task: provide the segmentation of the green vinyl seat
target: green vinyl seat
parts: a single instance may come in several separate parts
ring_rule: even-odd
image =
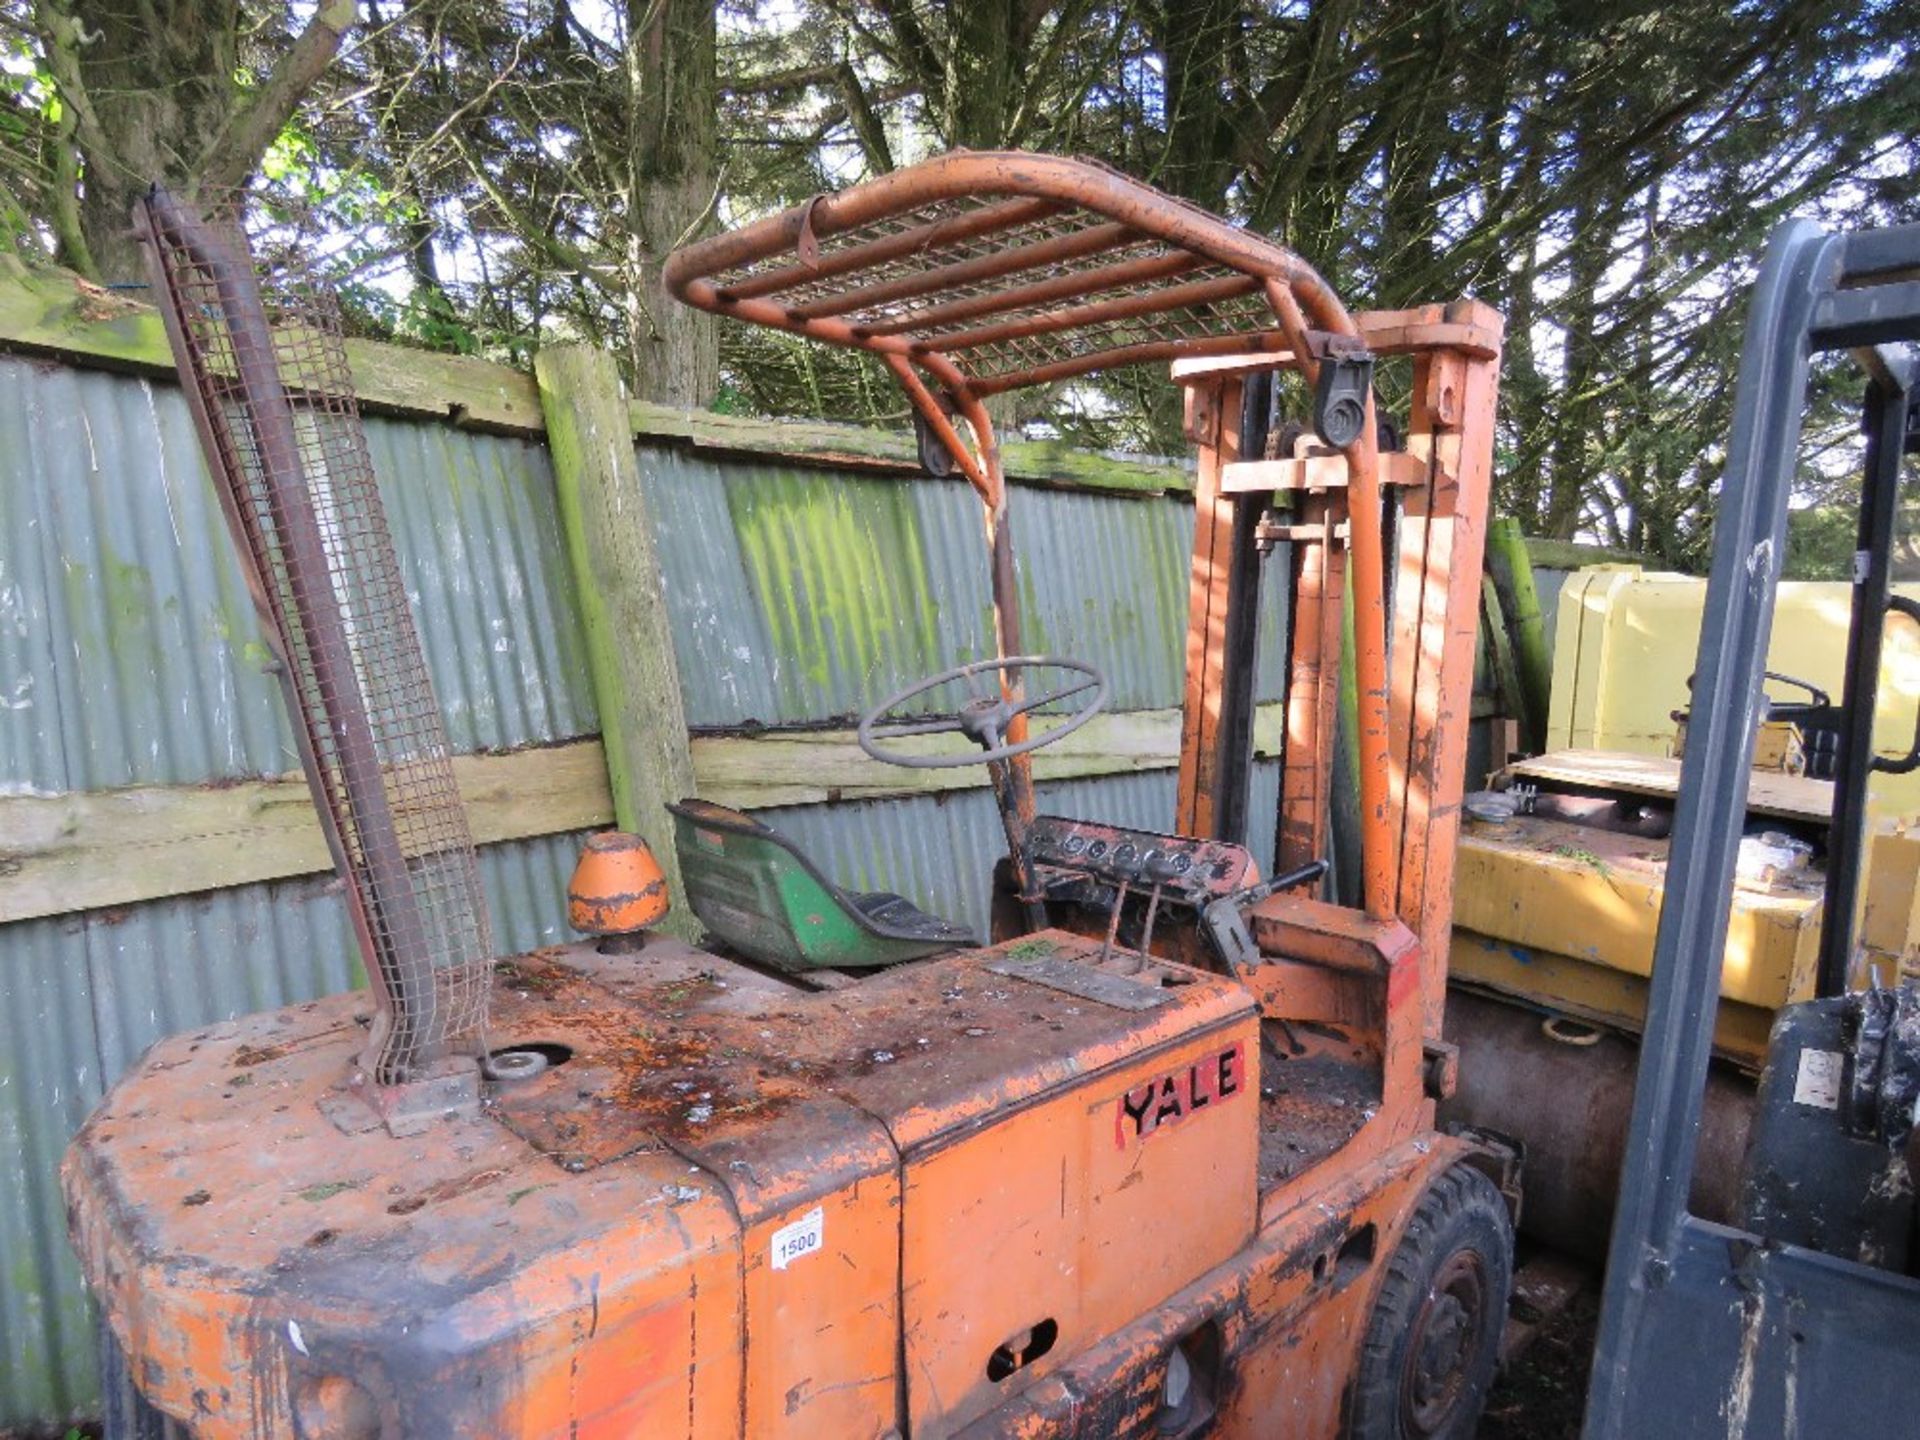
[[[898,894],[847,892],[824,876],[790,839],[743,812],[696,798],[668,806],[675,819],[675,842],[684,889],[693,912],[713,936],[747,958],[792,971],[820,968],[871,968],[899,963],[978,943],[969,930],[923,911]]]

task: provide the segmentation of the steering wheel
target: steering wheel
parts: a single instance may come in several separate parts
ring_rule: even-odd
[[[979,661],[958,666],[918,682],[886,698],[861,716],[857,732],[858,743],[869,756],[882,762],[915,769],[948,768],[1006,760],[1056,742],[1087,723],[1104,707],[1108,693],[1106,678],[1092,665],[1073,659],[1038,656],[1023,656]],[[886,722],[889,713],[910,700],[956,681],[965,681],[969,698],[951,715]],[[1005,743],[1004,736],[1015,718],[1090,690],[1095,693],[1061,724],[1017,743]],[[981,753],[956,755],[918,754],[885,748],[880,741],[944,733],[961,733],[982,747]],[[1031,700],[1024,699],[1021,681],[1027,669],[1060,669],[1080,679]],[[991,694],[982,694],[975,677],[998,673],[1012,677],[1011,696],[1002,695],[997,684]]]
[[[1809,698],[1804,701],[1777,700],[1763,692],[1762,697],[1764,703],[1763,720],[1797,720],[1811,717],[1819,711],[1831,708],[1832,702],[1828,692],[1809,681],[1781,672],[1769,670],[1763,673],[1763,681],[1774,682],[1805,691]],[[1696,675],[1687,676],[1686,685],[1689,695],[1689,709]],[[1677,720],[1682,718],[1689,712],[1677,709],[1671,715]]]

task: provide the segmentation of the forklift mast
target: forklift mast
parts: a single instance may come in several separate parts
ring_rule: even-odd
[[[1916,445],[1914,386],[1920,375],[1920,226],[1834,235],[1807,221],[1791,221],[1772,236],[1751,304],[1719,509],[1690,724],[1673,827],[1670,885],[1656,940],[1651,990],[1586,1417],[1586,1440],[1877,1433],[1913,1410],[1912,1338],[1920,1328],[1920,1283],[1901,1264],[1914,1220],[1910,1140],[1920,1079],[1920,1033],[1910,996],[1880,991],[1846,996],[1871,774],[1920,765],[1920,744],[1899,759],[1875,755],[1872,731],[1883,627],[1890,612],[1916,617],[1888,588],[1903,459]],[[1818,999],[1785,1010],[1773,1033],[1738,1227],[1707,1223],[1687,1209],[1756,723],[1764,711],[1763,674],[1812,361],[1829,352],[1849,352],[1864,374],[1865,457],[1832,825]],[[1876,1199],[1889,1185],[1905,1194],[1904,1209],[1890,1217]],[[1897,1234],[1897,1248],[1871,1242],[1873,1229]]]

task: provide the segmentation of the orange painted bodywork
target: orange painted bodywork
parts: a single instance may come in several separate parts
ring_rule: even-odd
[[[1249,1183],[1257,1140],[1258,1103],[1247,1069],[1258,1042],[1250,1007],[1234,1024],[1160,1053],[1153,1063],[1111,1072],[1102,1080],[1011,1116],[963,1141],[909,1159],[903,1261],[910,1280],[904,1295],[910,1434],[921,1440],[948,1436],[1001,1405],[1013,1381],[1039,1379],[1089,1339],[1105,1335],[1113,1317],[1158,1304],[1197,1275],[1226,1261],[1252,1238],[1256,1199]],[[1117,1134],[1129,1090],[1141,1095],[1156,1078],[1188,1085],[1196,1066],[1216,1068],[1222,1055],[1238,1056],[1240,1089],[1143,1136]],[[993,1348],[1049,1321],[1065,1340],[1021,1375],[995,1383],[985,1372]]]
[[[935,224],[950,239],[1080,204],[1115,220],[1029,248],[1154,236],[1185,250],[1120,266],[1230,265],[1265,288],[1276,325],[1254,345],[1172,340],[1118,358],[1177,360],[1200,453],[1178,809],[1182,831],[1207,836],[1221,813],[1219,743],[1235,508],[1239,391],[1251,371],[1318,366],[1311,346],[1333,331],[1414,367],[1406,451],[1383,466],[1372,437],[1293,469],[1294,617],[1280,865],[1321,853],[1326,842],[1341,623],[1351,585],[1356,613],[1365,906],[1279,893],[1246,916],[1259,959],[1234,976],[1131,953],[1061,930],[896,968],[823,993],[660,937],[628,955],[567,946],[498,963],[491,1043],[565,1058],[539,1075],[490,1085],[483,1105],[399,1139],[343,1087],[364,1037],[367,997],[347,995],[161,1042],[117,1085],[77,1138],[62,1170],[77,1253],[146,1396],[208,1440],[468,1436],[1159,1438],[1156,1410],[1173,1346],[1200,1358],[1214,1437],[1335,1436],[1386,1261],[1431,1180],[1456,1163],[1487,1168],[1512,1192],[1511,1156],[1432,1129],[1452,885],[1491,454],[1499,317],[1474,303],[1350,317],[1298,257],[1117,177],[1043,157],[948,157],[715,239],[668,273],[678,293],[708,308],[882,353],[986,503],[1001,647],[1018,648],[1007,493],[981,397],[1013,382],[969,379],[940,345],[838,318],[832,296],[790,309],[767,296],[857,270],[858,257],[817,243],[913,205],[980,191],[988,203]],[[1401,508],[1391,555],[1380,547],[1378,488],[1384,472]],[[1205,956],[1191,919],[1168,923],[1155,951]],[[980,446],[970,454],[919,371],[955,398]],[[1005,775],[1015,833],[1032,815],[1022,764]],[[928,240],[912,228],[865,242],[869,258]],[[1096,367],[1082,358],[1034,367],[1035,382]],[[582,885],[584,901],[631,894],[619,879]]]
[[[1055,1364],[1103,1333],[1114,1310],[1157,1300],[1241,1249],[1253,1232],[1256,1014],[1242,989],[1223,978],[1169,966],[1132,978],[1133,956],[1107,967],[1151,1008],[1121,1009],[1028,980],[993,950],[904,967],[847,992],[812,994],[662,938],[638,955],[607,956],[580,945],[502,963],[495,1044],[565,1046],[571,1057],[536,1078],[497,1085],[485,1110],[405,1141],[333,1104],[358,1036],[363,996],[344,996],[162,1042],[117,1088],[78,1137],[65,1169],[77,1247],[151,1400],[207,1436],[295,1436],[294,1409],[329,1375],[353,1379],[390,1435],[883,1435],[911,1416],[915,1435],[949,1434],[1050,1371],[1047,1361],[997,1383],[985,1379],[991,1351],[1019,1327],[1052,1318],[1064,1333]],[[1128,1146],[1115,1133],[1126,1095],[1224,1052],[1238,1056],[1237,1087]],[[1092,945],[1056,932],[1014,948],[1092,967]],[[1125,1254],[1164,1225],[1181,1235],[1144,1263]],[[783,1265],[776,1236],[797,1224],[803,1238]]]
[[[1391,1253],[1427,1184],[1454,1164],[1477,1164],[1484,1158],[1467,1142],[1439,1135],[1398,1146],[1364,1163],[1326,1167],[1315,1183],[1293,1187],[1289,1200],[1229,1264],[1200,1276],[1165,1304],[1118,1329],[1015,1401],[963,1433],[963,1440],[1101,1440],[1105,1437],[1153,1436],[1168,1353],[1182,1338],[1215,1326],[1230,1366],[1208,1435],[1264,1440],[1335,1436],[1341,1432],[1346,1386],[1371,1310],[1379,1261]],[[1359,1261],[1362,1241],[1375,1260]]]

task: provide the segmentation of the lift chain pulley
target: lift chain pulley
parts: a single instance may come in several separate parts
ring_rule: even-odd
[[[1320,363],[1314,398],[1313,427],[1321,439],[1332,448],[1342,451],[1360,438],[1365,425],[1375,359],[1358,337],[1330,334],[1325,337],[1325,353]]]

